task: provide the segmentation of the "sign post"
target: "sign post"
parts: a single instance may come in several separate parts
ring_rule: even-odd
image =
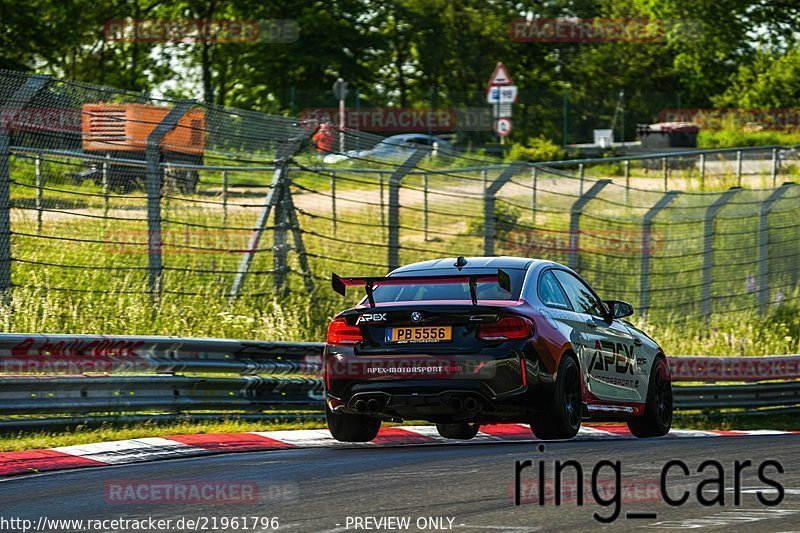
[[[345,121],[345,100],[347,93],[347,83],[342,78],[338,78],[337,80],[333,85],[333,90],[334,96],[339,100],[339,118],[338,122],[339,136],[339,153],[343,154],[345,150],[345,139],[344,135]]]
[[[512,114],[512,104],[516,103],[518,99],[518,90],[517,86],[513,85],[509,72],[502,62],[498,62],[490,79],[487,89],[487,102],[493,106],[494,124],[494,130],[498,136],[500,144],[504,145],[504,138],[512,131],[512,123],[510,118]]]

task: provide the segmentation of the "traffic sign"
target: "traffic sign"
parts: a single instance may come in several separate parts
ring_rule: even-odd
[[[512,103],[502,103],[493,106],[492,111],[494,112],[495,118],[504,117],[512,117]]]
[[[495,133],[501,137],[505,137],[509,135],[512,130],[512,122],[510,118],[498,118],[494,124],[494,129]]]
[[[492,86],[487,93],[487,102],[493,104],[502,104],[517,103],[518,91],[517,86],[512,85],[510,86]]]
[[[489,83],[489,87],[498,86],[506,86],[513,85],[510,75],[507,69],[502,62],[498,62],[490,79]]]

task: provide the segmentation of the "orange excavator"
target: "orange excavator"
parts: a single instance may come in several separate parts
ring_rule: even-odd
[[[146,174],[145,161],[148,136],[170,111],[167,107],[142,104],[122,104],[99,103],[84,105],[82,111],[82,144],[84,153],[106,157],[108,161],[94,159],[89,168],[80,174],[80,179],[92,179],[100,186],[106,178],[109,187],[116,191],[127,192],[144,187]],[[203,110],[193,109],[186,113],[179,121],[176,127],[165,136],[161,143],[161,162],[189,165],[202,165],[205,146],[205,114]],[[166,171],[166,183],[172,183],[183,192],[195,192],[199,181],[198,169],[177,167]]]

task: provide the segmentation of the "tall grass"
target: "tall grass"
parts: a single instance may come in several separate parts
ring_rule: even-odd
[[[15,161],[13,166],[12,209],[14,289],[10,299],[0,303],[0,326],[4,331],[115,334],[145,334],[312,341],[324,339],[327,323],[338,310],[353,304],[360,295],[353,290],[346,301],[333,294],[327,281],[331,273],[374,275],[386,273],[386,227],[380,227],[381,211],[376,199],[377,178],[345,173],[336,194],[350,194],[350,202],[338,197],[338,227],[334,233],[331,220],[330,177],[307,172],[293,172],[293,181],[301,186],[295,198],[307,213],[299,216],[307,250],[319,256],[311,260],[316,287],[308,292],[299,274],[288,273],[289,295],[278,294],[273,286],[271,236],[267,231],[242,295],[231,301],[227,295],[249,234],[266,190],[232,189],[231,204],[246,203],[250,208],[232,208],[225,218],[219,205],[201,206],[191,200],[220,200],[219,175],[204,176],[203,187],[195,198],[177,196],[163,201],[165,233],[174,236],[194,224],[239,228],[220,231],[233,251],[201,251],[175,246],[164,248],[163,296],[156,302],[147,293],[147,253],[141,246],[107,244],[64,239],[146,242],[147,226],[143,219],[145,204],[142,191],[109,199],[111,219],[100,219],[105,207],[99,188],[90,183],[77,186],[65,177],[67,169],[55,163],[47,163],[48,186],[65,192],[45,191],[42,236],[38,238],[31,164]],[[784,303],[772,306],[764,318],[752,310],[733,312],[737,307],[752,308],[756,302],[754,294],[739,295],[743,268],[717,266],[712,291],[716,309],[729,312],[713,314],[709,322],[696,317],[696,309],[665,306],[638,322],[672,354],[747,355],[799,352],[796,295],[788,287],[795,286],[781,273],[793,268],[794,255],[783,259],[770,282],[784,287]],[[480,173],[472,180],[435,174],[428,176],[432,193],[428,240],[422,239],[421,176],[408,176],[403,183],[417,195],[412,201],[401,196],[401,263],[455,255],[480,255],[483,238],[469,229],[469,221],[482,219]],[[652,285],[661,303],[697,299],[699,256],[688,259],[680,254],[695,252],[703,230],[699,221],[676,220],[686,242],[666,246],[653,265]],[[570,206],[577,194],[576,179],[568,183],[570,191],[556,192],[565,184],[556,178],[541,177],[537,212],[521,209],[530,204],[530,191],[512,183],[501,201],[521,213],[518,223],[546,230],[567,230]],[[607,255],[582,254],[581,272],[608,298],[627,298],[637,302],[639,256],[614,253]],[[620,228],[635,234],[646,207],[662,193],[630,190],[629,208],[613,203],[626,193],[616,184],[605,198],[594,201],[581,228],[597,231]],[[720,259],[728,261],[726,249],[737,244],[755,245],[752,213],[734,208],[715,242]],[[497,244],[497,253],[529,255],[501,238]],[[541,257],[565,262],[566,251],[547,252]],[[272,177],[266,172],[258,179],[249,176],[247,183],[265,185]],[[192,230],[192,236],[219,238],[213,231]],[[691,212],[699,198],[686,195],[684,207]],[[603,235],[588,236],[585,243],[603,245]],[[299,271],[296,253],[290,253],[290,268]],[[796,247],[791,238],[778,243],[781,247]],[[448,191],[448,195],[436,196],[435,191]],[[314,195],[301,187],[321,191]]]

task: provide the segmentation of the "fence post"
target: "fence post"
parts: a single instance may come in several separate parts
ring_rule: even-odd
[[[495,202],[497,192],[520,171],[524,168],[524,163],[513,163],[505,168],[496,179],[486,185],[488,185],[484,191],[484,256],[494,256],[494,241],[496,228],[495,219]]]
[[[49,77],[42,75],[35,75],[28,78],[24,84],[7,100],[0,106],[0,115],[2,119],[0,123],[0,293],[4,298],[12,287],[11,264],[12,258],[10,212],[11,208],[10,187],[10,142],[7,127],[14,122],[16,114],[29,103],[32,98],[48,83]]]
[[[630,160],[626,159],[624,162],[624,167],[625,189],[625,202],[627,203],[629,202],[630,182]]]
[[[102,184],[104,203],[104,217],[108,217],[110,207],[109,192],[109,169],[111,154],[107,153],[103,161],[102,166]]]
[[[772,152],[772,184],[774,188],[777,184],[778,166],[778,149],[773,147]]]
[[[574,270],[579,269],[580,223],[580,217],[587,204],[600,193],[600,191],[613,181],[609,179],[604,179],[598,181],[572,205],[570,212],[570,225],[569,238],[568,261],[568,266]]]
[[[768,217],[773,207],[786,193],[789,189],[796,184],[789,182],[782,185],[774,191],[762,204],[759,209],[758,248],[758,282],[757,286],[759,310],[762,315],[766,312],[768,306],[770,294],[768,282],[769,272],[769,222]]]
[[[385,215],[384,190],[384,180],[383,173],[379,171],[379,192],[380,216],[380,220],[382,228],[386,226]],[[383,232],[383,228],[381,231]]]
[[[736,151],[737,179],[737,185],[740,186],[742,185],[742,153],[741,149]]]
[[[705,153],[701,153],[700,156],[700,191],[704,191],[704,186],[706,166],[706,160]]]
[[[35,159],[36,196],[35,203],[37,214],[37,234],[41,236],[43,222],[42,218],[43,196],[43,179],[41,165],[41,156],[37,155]]]
[[[289,186],[289,181],[287,180],[285,185],[283,206],[287,211],[287,218],[293,237],[294,244],[301,270],[303,274],[305,287],[308,292],[312,291],[314,287],[314,279],[309,264],[306,249],[302,237],[302,233]]]
[[[251,234],[247,249],[242,258],[229,295],[230,300],[236,299],[246,279],[248,272],[256,253],[270,213],[282,199],[281,197],[284,191],[283,184],[288,181],[289,163],[291,158],[300,148],[313,132],[303,132],[298,135],[279,145],[276,152],[276,165],[271,185],[266,196],[264,205]],[[280,219],[275,216],[277,232],[278,223],[283,224],[286,218]],[[277,285],[278,272],[276,272],[275,280]]]
[[[665,193],[668,189],[668,183],[669,169],[668,158],[663,156],[662,161],[663,170],[664,188]]]
[[[428,195],[428,174],[429,173],[425,172],[422,177],[423,185],[423,220],[424,240],[426,243],[429,239],[429,234],[428,232],[429,228]]]
[[[742,189],[738,187],[734,187],[725,192],[706,209],[704,224],[704,244],[702,274],[703,276],[701,296],[701,313],[703,317],[708,318],[711,312],[711,307],[710,303],[713,263],[713,248],[714,224],[716,216],[719,212],[737,193]]]
[[[414,168],[418,165],[427,154],[427,152],[420,150],[416,150],[401,164],[397,166],[389,178],[388,189],[388,251],[387,264],[390,271],[399,267],[399,199],[399,192],[402,179]]]
[[[650,272],[650,264],[652,248],[652,225],[655,217],[675,199],[678,195],[680,191],[669,191],[645,214],[642,227],[642,248],[641,267],[640,290],[639,312],[644,318],[648,314],[649,308]]]
[[[536,221],[537,195],[538,167],[534,166],[531,171],[532,187],[532,196],[531,200],[532,214],[532,223],[535,227]]]
[[[336,171],[332,170],[330,177],[331,198],[332,220],[332,229],[335,236],[337,229],[337,217],[336,194]]]
[[[161,279],[163,267],[162,259],[161,196],[163,180],[163,172],[160,165],[161,161],[161,143],[165,136],[175,128],[180,120],[191,108],[194,102],[188,101],[183,101],[177,103],[147,137],[146,148],[146,181],[148,232],[148,256],[149,260],[148,281],[148,288],[151,295],[157,299],[161,292]]]
[[[228,212],[227,208],[228,200],[228,175],[226,170],[223,170],[221,175],[222,181],[222,194],[223,216],[223,227],[227,222]]]
[[[583,195],[584,189],[585,170],[585,166],[584,163],[580,163],[579,166],[580,194]]]
[[[278,190],[274,207],[273,226],[274,224],[273,237],[273,266],[274,274],[273,276],[274,288],[277,295],[282,296],[286,296],[286,276],[288,268],[287,258],[288,254],[287,233],[289,221],[289,212],[287,204],[288,186],[288,160],[287,163],[287,172],[282,175],[281,179],[277,185]]]

